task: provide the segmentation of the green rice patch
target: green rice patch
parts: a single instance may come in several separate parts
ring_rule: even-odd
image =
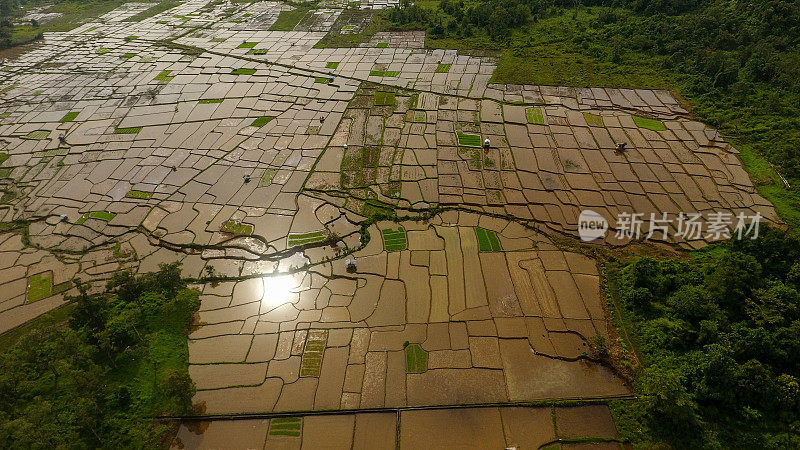
[[[225,42],[226,40],[226,38],[213,38],[209,40],[211,41],[210,42],[218,43]]]
[[[495,252],[502,251],[499,239],[494,231],[485,229],[480,227],[476,227],[475,230],[479,245],[479,250],[482,252]]]
[[[637,116],[633,116],[635,124],[639,127],[647,129],[653,131],[663,131],[667,129],[661,121],[654,119]]]
[[[103,54],[107,53],[111,51],[111,49],[107,48],[100,48],[96,50],[97,55],[98,54]]]
[[[9,117],[11,113],[9,112],[2,112],[4,113],[0,113],[0,119],[3,119]]]
[[[387,77],[391,78],[396,77],[398,76],[400,72],[398,71],[389,71],[373,70],[370,72],[370,76]]]
[[[117,214],[105,211],[91,211],[93,212],[88,212],[82,215],[76,222],[76,224],[82,224],[90,218],[101,219],[99,220],[109,221],[113,219]]]
[[[255,48],[248,51],[248,54],[259,55],[263,55],[268,53],[268,49],[255,49]]]
[[[338,62],[329,62],[326,64],[326,68],[331,69],[337,69],[340,63]]]
[[[330,84],[332,81],[331,77],[316,77],[315,79],[315,83],[328,84]]]
[[[27,298],[27,302],[33,302],[52,296],[52,272],[43,272],[32,276],[28,278]]]
[[[439,64],[436,70],[435,69],[435,73],[448,73],[451,67],[451,64]]]
[[[262,116],[257,118],[252,122],[251,126],[257,127],[261,127],[267,124],[273,120],[275,118],[272,116]]]
[[[328,330],[309,330],[307,339],[305,343],[301,361],[300,376],[305,377],[319,377],[324,352],[327,342]]]
[[[267,186],[271,184],[273,179],[277,173],[277,169],[271,168],[267,168],[261,178],[259,185],[261,187]]]
[[[244,42],[238,46],[237,45],[237,49],[250,49],[254,48],[257,44],[257,42]]]
[[[343,26],[341,30],[344,32],[348,32],[353,31],[357,28],[356,27],[352,25]]]
[[[305,245],[326,241],[327,237],[323,231],[313,231],[315,232],[301,233],[290,233],[288,236],[288,247],[290,248]]]
[[[584,112],[583,114],[586,121],[589,126],[598,127],[604,127],[604,122],[602,116]]]
[[[212,99],[201,99],[197,102],[200,104],[211,104],[222,103],[224,99],[220,98],[216,98]]]
[[[132,41],[139,38],[139,36],[134,35],[130,35],[124,38],[124,40],[128,42]]]
[[[11,156],[7,153],[4,152],[0,153],[0,165],[1,165]]]
[[[221,231],[227,232],[236,235],[248,235],[252,234],[253,230],[253,225],[243,223],[239,221],[233,220],[228,220],[223,226]]]
[[[281,417],[277,418],[270,419],[269,431],[268,435],[275,436],[292,436],[297,437],[301,436],[302,430],[302,418],[298,417]]]
[[[412,344],[405,347],[406,360],[406,365],[407,373],[424,373],[427,369],[427,363],[428,353],[418,344]]]
[[[72,121],[78,116],[79,112],[77,111],[71,111],[65,114],[66,115],[59,120],[63,123]]]
[[[457,133],[458,141],[460,146],[473,147],[481,147],[481,138],[479,135],[471,134],[466,134],[459,131]]]
[[[140,132],[142,128],[141,126],[139,127],[131,127],[115,128],[114,133],[115,134],[136,134]]]
[[[32,131],[25,135],[25,138],[30,139],[39,140],[46,139],[50,136],[50,131],[48,130],[34,130],[36,131]]]
[[[402,226],[395,229],[392,228],[381,230],[384,242],[384,247],[387,252],[391,252],[403,250],[407,248],[407,239],[406,232]]]
[[[231,73],[235,75],[252,75],[256,73],[256,69],[246,68],[240,68],[233,70]]]
[[[167,83],[173,79],[175,77],[170,75],[171,71],[172,70],[165,70],[160,73],[154,78],[154,81],[162,82],[163,83]]]
[[[376,48],[387,48],[389,47],[389,43],[387,42],[381,42],[376,45]]]
[[[126,195],[127,198],[144,199],[150,199],[153,195],[153,193],[151,192],[142,191],[138,190],[130,190]]]
[[[391,106],[395,105],[396,101],[396,94],[393,92],[387,92],[377,91],[374,95],[373,102],[374,106]]]
[[[537,107],[526,108],[526,116],[528,123],[542,125],[546,124],[545,123],[541,108]]]
[[[126,53],[120,56],[120,59],[126,59],[126,60],[131,58],[135,56],[137,54],[133,53],[129,53],[131,52],[127,53]]]
[[[93,26],[86,30],[81,33],[87,33],[95,30],[99,28],[99,26]]]

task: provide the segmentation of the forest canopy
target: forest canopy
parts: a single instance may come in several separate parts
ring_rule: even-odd
[[[188,373],[187,331],[199,303],[197,290],[188,289],[181,277],[179,264],[162,265],[161,271],[136,277],[128,272],[118,272],[109,282],[105,293],[90,295],[85,290],[72,300],[68,323],[36,329],[23,335],[14,345],[0,353],[0,448],[152,448],[164,445],[164,439],[171,438],[168,427],[154,420],[158,416],[190,413],[195,387]]]
[[[634,382],[638,401],[619,405],[617,424],[624,436],[636,443],[666,442],[678,448],[798,448],[800,442],[800,239],[785,231],[767,228],[757,240],[745,240],[724,244],[693,259],[681,261],[641,257],[610,264],[608,271],[612,292],[620,303],[645,366]]]

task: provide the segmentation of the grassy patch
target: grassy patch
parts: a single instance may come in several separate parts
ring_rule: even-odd
[[[528,123],[541,125],[545,125],[544,117],[541,108],[537,107],[531,107],[526,109],[526,116]]]
[[[273,120],[275,118],[272,116],[262,116],[257,118],[252,122],[251,126],[257,127],[261,127],[267,124]]]
[[[259,185],[261,187],[267,186],[271,184],[274,178],[277,173],[277,169],[271,168],[269,168],[264,171],[264,173],[261,178]]]
[[[773,204],[780,217],[793,229],[800,229],[800,192],[794,189],[790,190],[786,188],[781,178],[769,163],[766,158],[758,153],[748,144],[734,142],[744,166],[749,173],[758,192]]]
[[[106,48],[98,48],[96,51],[96,53],[101,55],[112,51],[112,49]]]
[[[161,1],[155,4],[151,7],[125,19],[123,19],[123,22],[139,22],[143,20],[151,17],[180,5],[183,2],[175,1]]]
[[[396,94],[393,92],[388,92],[378,91],[374,93],[373,102],[373,106],[391,106],[395,105],[396,101]]]
[[[290,233],[288,236],[288,247],[290,248],[298,246],[327,241],[327,237],[323,231],[313,231],[315,232],[301,233]]]
[[[52,272],[43,272],[41,273],[32,275],[28,280],[27,295],[27,302],[30,303],[52,296]]]
[[[153,193],[151,192],[142,191],[138,190],[130,190],[126,195],[127,198],[144,199],[150,199],[153,195]]]
[[[0,335],[0,354],[4,353],[18,341],[22,337],[30,333],[34,330],[57,328],[65,325],[74,308],[74,304],[65,304],[5,332]]]
[[[99,220],[109,221],[113,219],[117,214],[105,211],[91,211],[93,212],[88,212],[82,215],[76,222],[76,224],[81,224],[90,218],[101,219]]]
[[[331,69],[337,69],[340,63],[338,62],[329,62],[326,64],[326,68]]]
[[[458,131],[457,134],[458,141],[460,146],[473,147],[481,147],[482,144],[480,135],[462,133],[461,131]]]
[[[386,77],[392,78],[398,76],[400,72],[398,71],[392,71],[376,70],[372,70],[369,75],[371,76]]]
[[[71,111],[64,115],[65,116],[60,119],[60,122],[64,123],[68,122],[72,122],[79,114],[79,112],[77,111]]]
[[[25,135],[25,138],[29,139],[38,140],[46,139],[50,136],[50,131],[48,130],[34,130],[36,131],[32,131]]]
[[[139,133],[142,129],[142,127],[125,127],[119,128],[120,127],[114,129],[114,134],[135,134]]]
[[[381,230],[384,242],[384,247],[387,252],[399,251],[407,249],[407,239],[405,230],[401,225],[396,229],[389,228]]]
[[[0,152],[0,165],[2,165],[10,156],[8,153],[4,152]]]
[[[200,104],[211,104],[222,103],[224,99],[220,98],[216,98],[212,99],[201,99],[197,102]]]
[[[256,49],[254,48],[249,51],[248,50],[248,54],[259,55],[263,55],[268,53],[270,51],[267,49]]]
[[[303,18],[310,10],[310,8],[296,8],[288,11],[281,11],[276,21],[269,29],[271,31],[292,31]]]
[[[376,48],[387,48],[389,47],[389,43],[387,42],[381,42],[376,44]]]
[[[406,365],[407,373],[424,373],[427,369],[427,363],[428,353],[418,344],[411,344],[405,347]]]
[[[274,436],[290,436],[297,437],[301,436],[302,430],[302,418],[298,417],[281,417],[277,418],[270,419],[269,431],[269,435]]]
[[[246,68],[239,68],[232,71],[231,74],[238,75],[252,75],[256,73],[256,69]]]
[[[257,44],[257,42],[244,42],[235,48],[240,49],[250,49],[254,48]]]
[[[439,64],[436,70],[435,69],[435,73],[448,73],[451,67],[451,64]]]
[[[253,231],[253,225],[243,223],[239,221],[233,220],[229,220],[223,224],[221,231],[229,233],[236,235],[251,235]]]
[[[638,127],[643,128],[654,131],[663,131],[667,129],[661,121],[654,119],[637,116],[633,116],[635,122]]]
[[[332,27],[325,37],[315,44],[315,48],[353,48],[367,42],[379,31],[385,29],[385,21],[381,13],[367,9],[346,9],[341,13]],[[361,32],[352,32],[357,28],[361,28]]]
[[[586,121],[589,126],[598,127],[602,127],[605,125],[604,124],[602,116],[584,112],[583,114]]]
[[[479,245],[479,250],[482,252],[495,252],[502,251],[499,239],[494,231],[485,229],[480,227],[476,227],[475,230]]]
[[[154,81],[157,81],[163,83],[167,83],[173,79],[175,77],[170,75],[171,71],[172,70],[165,70],[161,72],[154,78]]]
[[[36,27],[29,24],[15,26],[11,29],[10,46],[20,45],[34,40],[42,34],[49,32],[62,32],[69,31],[84,24],[93,18],[104,14],[127,2],[127,0],[65,0],[57,2],[52,2],[52,6],[48,7],[47,12],[58,13],[63,15]],[[45,6],[39,2],[16,3],[26,7]],[[0,48],[6,46],[0,44]]]
[[[126,59],[126,60],[131,58],[135,56],[137,54],[133,53],[126,53],[122,55],[121,54],[120,59]]]

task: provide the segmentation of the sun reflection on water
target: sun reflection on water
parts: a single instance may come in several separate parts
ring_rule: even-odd
[[[292,300],[295,294],[293,291],[297,286],[294,275],[283,275],[267,276],[263,277],[263,292],[262,303],[270,308],[279,306]]]

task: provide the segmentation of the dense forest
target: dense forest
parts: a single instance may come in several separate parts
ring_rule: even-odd
[[[635,381],[638,402],[618,405],[618,424],[624,436],[636,443],[666,442],[678,448],[800,448],[800,239],[785,231],[767,227],[758,239],[731,242],[698,254],[690,261],[660,260],[645,257],[615,262],[608,267],[611,289],[624,311],[625,320],[645,364]]]
[[[88,295],[85,290],[72,300],[68,322],[35,329],[25,334],[9,348],[0,349],[0,447],[7,449],[22,448],[161,448],[171,437],[168,427],[152,419],[162,414],[184,414],[190,412],[195,387],[188,374],[187,330],[193,314],[199,306],[198,292],[188,288],[181,277],[179,264],[163,265],[161,271],[136,277],[127,272],[116,273],[104,294]]]

